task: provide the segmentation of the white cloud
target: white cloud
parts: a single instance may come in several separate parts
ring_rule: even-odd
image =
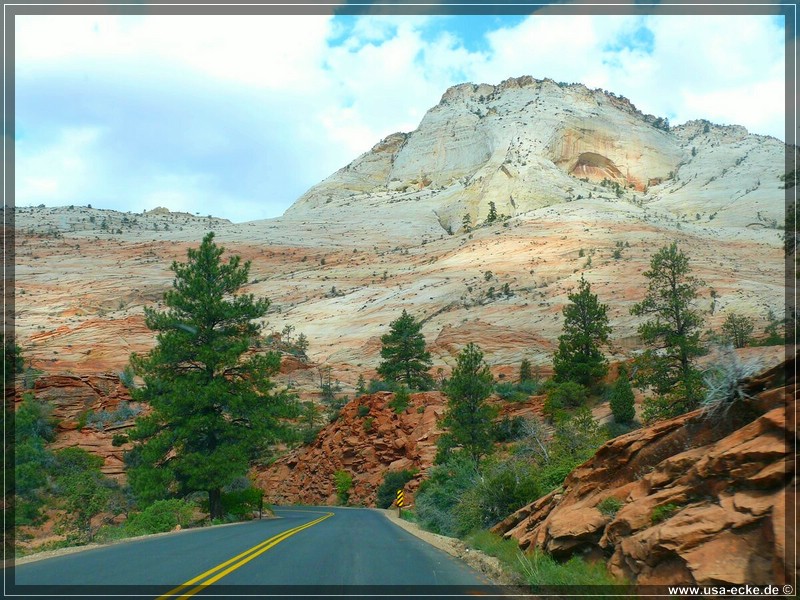
[[[58,201],[65,197],[75,198],[91,193],[92,181],[92,172],[96,164],[94,160],[101,142],[102,130],[94,127],[70,127],[63,130],[54,142],[41,146],[35,145],[26,140],[18,141],[15,147],[15,183],[17,196],[25,199],[27,204],[37,204]]]
[[[390,133],[413,130],[449,86],[466,80],[496,84],[509,77],[524,75],[586,84],[623,94],[644,111],[670,118],[673,124],[694,118],[742,124],[755,132],[783,137],[783,32],[776,21],[767,17],[573,16],[536,14],[515,25],[489,31],[482,51],[467,51],[460,30],[428,29],[438,18],[376,15],[340,20],[325,16],[84,16],[19,16],[16,21],[17,129],[34,133],[17,141],[17,203],[78,203],[90,198],[107,198],[126,210],[173,202],[171,209],[256,219],[279,214],[300,194]]]

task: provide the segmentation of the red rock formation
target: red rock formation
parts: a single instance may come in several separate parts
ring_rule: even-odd
[[[350,498],[350,502],[374,505],[376,492],[386,471],[417,468],[422,474],[433,462],[436,452],[435,442],[440,433],[436,425],[437,420],[444,412],[446,398],[439,392],[412,393],[409,407],[399,416],[387,405],[393,395],[387,391],[360,397],[344,406],[338,420],[325,427],[312,445],[301,448],[280,459],[266,469],[257,469],[255,483],[265,491],[265,501],[274,503],[336,504],[336,494],[333,481],[334,473],[340,469],[352,473],[354,483]],[[418,487],[421,475],[407,485],[407,504]],[[364,412],[366,406],[369,411],[365,416],[359,416],[359,409]]]
[[[54,450],[70,447],[79,447],[102,457],[104,461],[101,472],[118,480],[124,479],[123,453],[130,445],[114,447],[112,443],[113,436],[133,425],[134,416],[129,415],[103,423],[82,423],[90,414],[114,413],[127,404],[136,413],[145,408],[139,403],[131,402],[130,393],[115,374],[95,375],[47,375],[39,377],[35,382],[32,390],[26,390],[22,384],[17,386],[15,400],[19,403],[26,392],[32,392],[37,399],[50,403],[53,407],[53,415],[58,421],[56,438],[50,447]]]
[[[563,559],[578,552],[607,557],[610,571],[645,585],[696,583],[701,585],[778,583],[796,581],[794,555],[786,546],[786,539],[794,540],[794,525],[785,519],[795,505],[795,464],[790,444],[795,438],[796,383],[793,360],[746,382],[745,391],[752,396],[730,411],[727,420],[711,420],[701,409],[610,440],[591,459],[570,473],[562,488],[523,508],[495,526],[494,531],[518,540],[522,549],[539,547]],[[598,506],[609,497],[623,503],[617,514],[605,514]]]

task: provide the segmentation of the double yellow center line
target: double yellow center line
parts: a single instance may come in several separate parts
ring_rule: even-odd
[[[314,520],[278,534],[267,540],[241,553],[160,596],[157,600],[164,600],[168,598],[173,598],[180,592],[179,598],[189,598],[265,552],[289,537],[305,529],[313,526],[331,517],[335,514],[330,512]],[[193,588],[185,592],[181,592],[189,587]]]

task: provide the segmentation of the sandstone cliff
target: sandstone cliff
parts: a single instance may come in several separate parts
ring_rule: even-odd
[[[494,531],[518,540],[521,548],[539,547],[561,558],[581,553],[607,560],[610,571],[645,585],[659,585],[696,583],[701,585],[777,583],[796,581],[795,553],[788,545],[795,540],[796,475],[793,449],[796,442],[796,390],[794,359],[745,382],[742,391],[750,397],[733,406],[725,419],[713,419],[699,410],[608,441],[589,461],[572,471],[561,488],[514,513],[494,527]]]
[[[492,201],[500,214],[516,216],[541,208],[588,197],[602,181],[628,191],[625,201],[650,203],[678,218],[684,215],[703,221],[717,219],[717,224],[741,226],[765,224],[755,213],[772,220],[780,212],[782,196],[773,184],[783,172],[786,147],[776,139],[748,134],[743,127],[713,125],[705,121],[693,121],[670,130],[664,120],[642,114],[629,100],[606,91],[526,77],[508,79],[498,85],[461,84],[446,90],[439,104],[429,110],[415,132],[392,134],[361,156],[306,192],[284,215],[287,220],[324,220],[354,218],[390,225],[393,236],[408,234],[409,225],[420,234],[459,230],[466,213],[474,224],[485,219]]]

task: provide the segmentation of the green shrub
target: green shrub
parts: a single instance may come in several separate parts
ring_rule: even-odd
[[[517,392],[516,387],[513,383],[509,382],[503,382],[495,385],[494,388],[495,393],[503,400],[510,400],[515,397]]]
[[[366,417],[363,422],[363,428],[365,432],[369,432],[372,431],[374,419],[373,417]]]
[[[383,482],[378,488],[376,498],[376,503],[379,508],[389,508],[395,500],[397,490],[402,488],[416,475],[416,471],[406,470],[400,471],[390,471],[385,474]]]
[[[639,428],[637,424],[633,422],[625,423],[619,423],[612,421],[605,424],[605,429],[608,439],[612,439],[626,434]]]
[[[501,420],[494,423],[493,432],[494,439],[498,442],[507,442],[520,439],[525,435],[525,419],[520,416],[513,417],[505,416]]]
[[[542,386],[541,382],[534,380],[526,380],[524,381],[520,381],[516,386],[517,391],[527,396],[541,394]]]
[[[130,536],[136,536],[171,531],[179,524],[182,528],[190,525],[195,506],[181,499],[169,499],[167,500],[158,500],[140,512],[131,514],[125,522],[124,527],[126,534]]]
[[[339,504],[346,505],[350,496],[350,491],[353,485],[353,479],[351,474],[343,470],[339,470],[334,473],[334,484]]]
[[[588,390],[583,386],[574,382],[568,381],[553,386],[549,389],[544,405],[544,413],[553,419],[565,410],[577,408],[585,405],[588,398]]]
[[[384,391],[392,391],[392,387],[391,384],[381,380],[370,379],[369,383],[366,390],[366,394],[371,394]]]
[[[357,412],[358,417],[365,417],[369,414],[370,410],[370,407],[366,405],[359,405],[357,411]]]
[[[575,555],[565,562],[558,562],[551,556],[536,549],[532,554],[525,554],[521,562],[521,567],[528,585],[540,586],[569,587],[576,589],[581,589],[576,586],[619,586],[622,582],[613,578],[608,572],[603,561],[592,563],[586,561]],[[606,593],[615,593],[613,589]]]
[[[54,453],[55,462],[53,466],[54,477],[51,489],[69,513],[75,527],[82,533],[90,536],[89,524],[92,517],[105,510],[112,495],[119,486],[101,473],[100,468],[104,462],[102,458],[79,448],[64,448]]]
[[[652,510],[650,517],[651,523],[656,524],[666,520],[682,508],[678,505],[673,503],[669,503],[664,505],[656,507]]]
[[[409,389],[402,385],[395,391],[394,396],[388,405],[396,414],[401,414],[408,408],[410,401]]]
[[[259,510],[263,494],[260,489],[252,487],[228,492],[222,494],[221,499],[224,514],[233,516],[239,519],[251,518],[253,512]]]
[[[630,423],[635,417],[635,401],[634,394],[629,381],[627,371],[623,366],[612,388],[609,402],[615,423]]]
[[[435,533],[452,536],[457,535],[457,527],[454,508],[466,490],[472,488],[479,477],[479,473],[474,462],[467,456],[454,455],[446,462],[432,467],[429,471],[428,478],[422,482],[415,500],[416,511],[419,521],[423,527]]]
[[[499,559],[505,569],[515,574],[529,584],[539,586],[623,586],[626,582],[612,578],[601,562],[591,564],[575,556],[565,563],[560,563],[548,555],[537,550],[532,553],[523,553],[515,539],[507,539],[485,530],[472,533],[466,540],[470,546]],[[608,590],[612,593],[617,590]]]
[[[602,500],[598,505],[598,510],[603,514],[607,516],[614,517],[618,511],[622,508],[623,504],[619,499],[609,496]]]
[[[446,462],[431,469],[429,478],[423,482],[416,498],[416,510],[420,523],[429,530],[449,536],[463,536],[477,529],[485,528],[498,522],[516,510],[541,496],[535,466],[530,461],[522,460],[493,461],[485,464],[481,473],[467,457],[455,455]]]

